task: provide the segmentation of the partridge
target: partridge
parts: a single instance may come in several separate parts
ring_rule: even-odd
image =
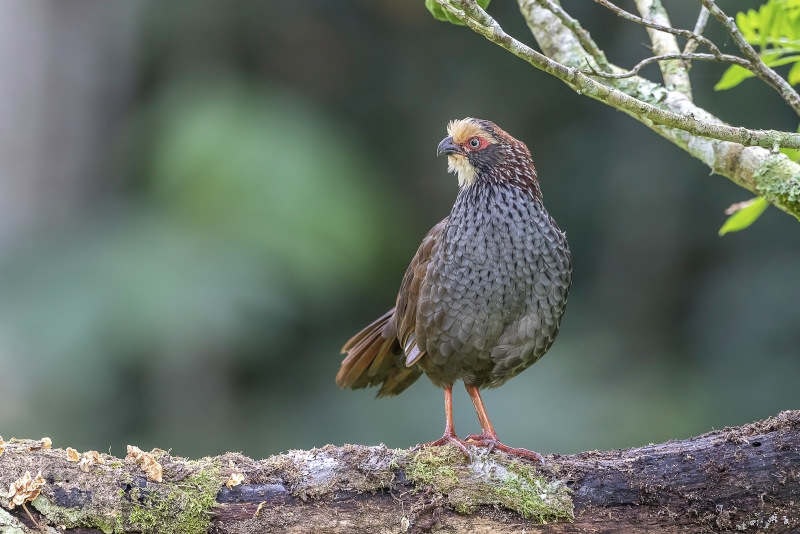
[[[528,147],[490,121],[468,118],[449,122],[447,137],[438,145],[437,154],[448,156],[448,170],[457,175],[459,191],[450,215],[433,227],[422,241],[402,280],[395,307],[351,338],[341,350],[346,355],[335,380],[342,389],[380,386],[378,397],[398,395],[424,373],[433,384],[444,389],[446,424],[444,437],[423,446],[453,444],[470,456],[467,444],[498,449],[515,455],[542,460],[534,451],[512,448],[500,443],[484,407],[480,390],[500,386],[535,363],[549,350],[557,336],[571,284],[571,259],[566,237],[544,207],[537,176]],[[476,410],[483,433],[459,439],[454,430],[452,416],[452,387],[459,379],[463,382]]]

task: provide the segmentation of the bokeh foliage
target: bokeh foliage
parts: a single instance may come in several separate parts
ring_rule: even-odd
[[[799,311],[794,293],[800,256],[796,223],[769,209],[749,231],[718,238],[724,206],[742,200],[739,187],[708,175],[709,170],[630,119],[575,94],[468,31],[435,21],[421,2],[300,0],[268,2],[186,0],[143,3],[138,26],[134,62],[101,70],[108,77],[125,67],[134,71],[130,101],[120,110],[115,152],[95,155],[112,163],[101,182],[90,185],[84,203],[68,212],[37,212],[36,224],[0,248],[0,436],[51,436],[56,446],[119,451],[126,445],[172,447],[175,454],[197,456],[239,449],[252,456],[331,443],[356,442],[404,447],[442,435],[441,392],[422,379],[400,397],[376,401],[372,391],[338,391],[333,381],[344,340],[392,306],[400,280],[424,233],[448,213],[456,193],[455,181],[435,152],[448,120],[472,115],[493,120],[531,147],[547,207],[570,238],[576,278],[560,336],[550,353],[526,373],[484,396],[502,440],[546,453],[646,444],[746,422],[797,406]],[[748,83],[722,94],[711,90],[725,68],[696,62],[692,72],[698,102],[708,102],[716,114],[749,126],[795,128],[782,103],[760,84]],[[581,3],[574,12],[622,65],[634,64],[647,54],[644,29],[621,21],[593,3]],[[514,3],[495,2],[489,8],[510,32],[523,37],[527,30]],[[468,398],[460,389],[455,393],[456,427],[461,435],[478,429]],[[696,5],[667,6],[684,28],[696,18]],[[73,39],[69,16],[52,20]],[[109,20],[104,27],[111,34],[121,22]]]

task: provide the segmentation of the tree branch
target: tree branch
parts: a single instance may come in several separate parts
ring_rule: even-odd
[[[598,82],[586,76],[578,69],[568,67],[532,49],[505,33],[497,22],[478,6],[475,0],[436,0],[442,7],[457,17],[473,30],[534,66],[560,79],[571,86],[579,92],[658,125],[680,129],[693,134],[738,143],[743,145],[769,147],[775,150],[782,147],[789,148],[800,148],[800,134],[770,130],[751,130],[740,127],[733,127],[723,123],[698,120],[694,116],[678,114],[650,104]],[[455,8],[453,3],[459,3],[463,9]]]
[[[42,441],[11,440],[0,459],[0,487],[7,488],[27,472],[42,473],[41,493],[26,505],[34,521],[18,506],[9,510],[9,498],[0,495],[0,531],[20,534],[47,533],[88,534],[135,532],[166,534],[249,534],[266,532],[358,534],[443,531],[456,534],[481,532],[618,533],[670,533],[730,530],[796,532],[800,526],[800,511],[795,504],[800,498],[800,412],[795,411],[746,426],[716,431],[691,439],[626,450],[546,456],[546,466],[526,463],[496,452],[487,455],[476,450],[471,464],[453,447],[412,451],[354,445],[291,452],[257,462],[236,453],[191,462],[157,449],[151,453],[162,469],[162,480],[156,483],[139,463],[103,455],[83,468],[67,450],[43,448]]]
[[[709,17],[709,11],[704,7],[702,7],[698,16],[693,32],[694,34],[699,35],[703,33]],[[684,53],[693,53],[699,44],[695,37],[688,39],[684,49]]]
[[[676,59],[685,60],[699,60],[714,61],[723,63],[736,64],[741,66],[750,65],[747,61],[736,56],[727,55],[717,56],[712,54],[690,53],[676,53],[674,54],[666,54],[647,58],[641,61],[628,71],[619,73],[609,73],[593,71],[580,71],[584,74],[597,77],[612,79],[621,79],[635,76],[641,68],[655,62],[659,62]]]
[[[772,150],[744,145],[742,143],[721,141],[716,137],[661,124],[625,105],[620,105],[619,100],[602,94],[588,93],[588,95],[629,114],[705,163],[715,172],[727,177],[738,185],[761,196],[780,209],[800,219],[800,166],[776,150],[778,146],[772,145]],[[524,58],[523,52],[532,51],[530,63],[541,70],[555,75],[572,86],[569,76],[563,71],[574,72],[587,79],[579,70],[591,64],[591,59],[572,30],[553,13],[541,5],[538,0],[517,0],[524,18],[545,55],[538,54],[502,33],[495,35],[497,25],[486,30],[470,18],[468,22],[476,32],[486,35],[493,41],[501,41],[501,46]],[[635,102],[645,103],[651,107],[666,110],[675,115],[700,119],[705,124],[715,124],[731,128],[707,111],[695,105],[683,94],[667,90],[660,85],[640,77],[635,76],[618,80],[600,80],[613,95],[622,94]],[[456,9],[444,0],[436,0],[444,7],[466,18],[464,11]],[[619,68],[610,64],[611,70]]]
[[[664,25],[657,22],[643,19],[624,10],[607,0],[593,0],[597,3],[610,10],[623,19],[642,25],[650,29],[678,36],[682,36],[688,40],[694,40],[706,47],[714,54],[721,54],[720,50],[713,42],[699,34],[686,30],[673,28],[669,25]]]
[[[553,0],[537,0],[542,6],[546,8],[558,17],[564,25],[571,29],[575,36],[579,41],[586,52],[591,55],[601,70],[610,72],[609,63],[604,53],[590,36],[589,32],[584,29],[577,20],[572,17],[557,3]]]
[[[688,66],[683,60],[671,60],[658,62],[664,80],[664,84],[667,89],[684,93],[691,101],[692,92]],[[637,8],[643,19],[647,21],[656,23],[665,27],[672,27],[668,15],[660,0],[635,0]],[[675,55],[681,53],[677,40],[673,34],[649,28],[647,29],[653,48],[654,55]]]
[[[775,89],[793,110],[800,116],[800,96],[789,83],[763,62],[758,54],[744,38],[735,23],[734,19],[728,16],[711,0],[700,0],[704,7],[721,22],[731,35],[749,63],[746,68],[763,81]],[[713,55],[721,55],[720,51],[712,42],[698,34],[684,30],[677,30],[666,25],[660,24],[637,17],[621,9],[607,0],[594,0],[624,19],[644,25],[648,28],[648,32],[655,30],[676,35],[680,35],[709,47]],[[654,0],[637,0],[637,6],[639,2],[650,2]],[[674,47],[677,49],[677,42]]]

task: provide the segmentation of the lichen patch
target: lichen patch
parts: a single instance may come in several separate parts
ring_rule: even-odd
[[[338,491],[350,491],[358,493],[374,492],[389,486],[394,479],[398,465],[397,460],[405,452],[387,448],[383,445],[372,447],[346,445],[340,447],[327,446],[306,451],[290,451],[285,454],[271,457],[258,463],[257,472],[248,475],[250,480],[279,481],[287,486],[290,493],[305,500],[309,498],[320,498]]]

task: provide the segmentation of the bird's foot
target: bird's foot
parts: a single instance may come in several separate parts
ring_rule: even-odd
[[[508,454],[532,460],[537,461],[544,465],[545,462],[543,456],[536,452],[525,449],[508,447],[499,441],[496,434],[475,434],[467,436],[466,443],[478,447],[488,447],[487,454],[495,450],[499,450]]]
[[[431,447],[436,447],[448,445],[453,445],[463,452],[464,454],[471,462],[473,458],[471,453],[467,447],[467,443],[459,438],[454,434],[445,433],[440,439],[419,445],[413,449],[415,450],[419,450]]]

